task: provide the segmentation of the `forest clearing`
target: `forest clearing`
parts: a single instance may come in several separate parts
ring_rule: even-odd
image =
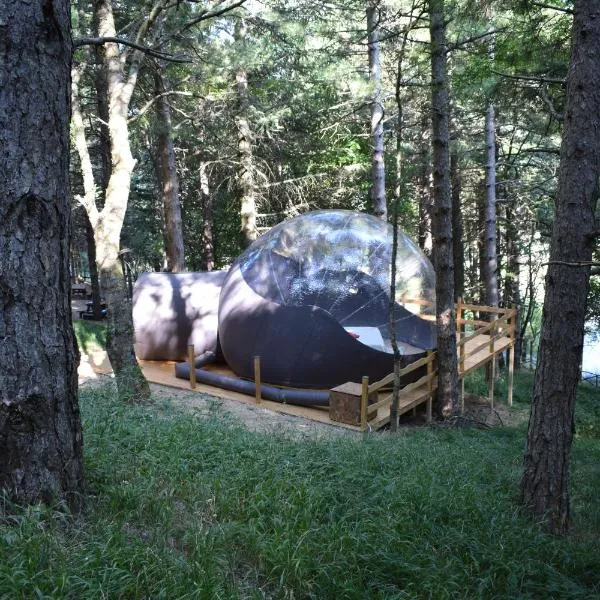
[[[600,372],[596,355],[600,333],[600,0],[177,0],[16,0],[0,3],[0,597],[93,598],[600,598]]]

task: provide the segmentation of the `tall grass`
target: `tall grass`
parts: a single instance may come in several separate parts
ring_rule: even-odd
[[[573,467],[574,535],[566,538],[551,537],[518,513],[516,499],[526,427],[484,430],[414,429],[397,436],[342,437],[314,440],[254,433],[237,426],[223,412],[204,420],[179,411],[168,402],[142,407],[119,405],[109,388],[84,391],[81,396],[84,423],[88,495],[85,514],[73,519],[53,509],[31,508],[4,519],[0,525],[0,598],[351,598],[600,598],[600,511],[597,500],[600,489],[600,443],[597,435],[599,394],[587,396],[582,403],[583,427],[575,440]]]

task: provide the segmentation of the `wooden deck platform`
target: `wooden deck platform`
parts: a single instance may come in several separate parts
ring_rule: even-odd
[[[489,364],[495,369],[496,356],[509,349],[509,392],[508,403],[512,405],[512,380],[514,360],[515,310],[470,305],[459,302],[457,306],[457,350],[459,377],[464,385],[464,376],[471,371]],[[301,406],[280,403],[262,399],[258,403],[256,397],[195,382],[194,391],[262,407],[281,413],[297,416],[357,431],[376,430],[389,423],[392,398],[390,387],[395,377],[391,374],[369,385],[368,377],[363,378],[360,402],[360,412],[354,425],[332,420],[327,407]],[[433,397],[437,387],[436,352],[428,352],[427,356],[402,369],[401,377],[418,369],[426,370],[426,374],[417,381],[406,386],[400,392],[398,410],[399,416],[413,410],[425,403],[427,418],[431,419]],[[161,362],[141,361],[144,374],[149,381],[163,385],[188,390],[192,389],[190,382],[175,377],[175,362]],[[489,322],[465,317],[468,312],[472,315],[492,314],[496,317]],[[206,366],[206,370],[214,370],[226,375],[235,375],[225,366]],[[489,391],[490,405],[494,404],[494,388],[492,375]],[[367,404],[374,394],[377,399],[372,405]]]

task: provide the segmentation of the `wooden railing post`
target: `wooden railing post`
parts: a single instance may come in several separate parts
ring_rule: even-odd
[[[429,350],[427,352],[427,358],[430,360],[427,364],[428,386],[429,393],[427,403],[427,422],[430,423],[432,419],[432,413],[433,391],[433,363],[435,359],[433,355],[433,351]]]
[[[195,349],[193,344],[190,345],[188,345],[188,353],[189,375],[190,386],[192,390],[196,387],[196,383],[195,360]]]
[[[497,315],[492,322],[492,325],[490,331],[490,338],[489,351],[491,356],[489,377],[488,386],[488,394],[490,402],[491,409],[494,409],[494,394],[495,374],[496,360],[494,354],[494,339],[496,334],[497,328],[497,322],[498,320]]]
[[[369,376],[362,376],[362,385],[360,405],[360,425],[362,430],[366,429],[367,423],[367,409],[368,405],[369,385]]]
[[[509,333],[511,340],[509,349],[508,372],[508,405],[512,407],[513,401],[513,392],[514,374],[515,352],[516,330],[516,308],[511,309],[510,320]]]
[[[260,356],[255,354],[254,359],[254,368],[255,390],[255,401],[258,405],[261,401],[261,381],[260,360]]]

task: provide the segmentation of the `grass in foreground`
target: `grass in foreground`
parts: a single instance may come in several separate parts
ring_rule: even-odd
[[[525,434],[525,427],[484,430],[417,429],[398,436],[375,435],[365,439],[350,437],[316,441],[253,433],[228,424],[226,415],[203,421],[182,413],[168,404],[142,407],[120,406],[107,389],[82,392],[89,497],[85,514],[74,521],[53,510],[30,509],[0,524],[0,597],[13,598],[353,598],[600,598],[600,510],[596,499],[600,490],[600,441],[585,428],[575,442],[573,500],[578,534],[566,539],[546,535],[519,514],[515,502]],[[600,401],[597,394],[582,403],[585,419],[599,423],[588,407]]]

